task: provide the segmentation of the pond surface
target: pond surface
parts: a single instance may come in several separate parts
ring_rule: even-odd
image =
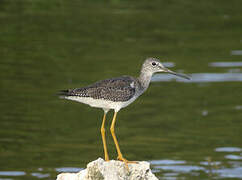
[[[175,71],[188,74],[193,79],[189,81],[166,74],[156,74],[147,92],[132,104],[119,112],[117,117],[116,132],[124,157],[130,160],[145,160],[150,162],[153,172],[161,179],[173,180],[186,179],[242,179],[242,39],[241,32],[242,26],[241,1],[237,0],[228,1],[222,0],[195,2],[191,0],[173,1],[148,1],[144,0],[126,1],[115,0],[109,1],[82,1],[76,0],[68,1],[24,0],[20,2],[2,0],[0,4],[0,141],[0,180],[55,179],[59,172],[76,172],[86,167],[87,163],[103,156],[100,129],[103,111],[82,104],[61,99],[56,96],[57,90],[85,86],[101,79],[126,75],[138,76],[142,62],[147,57],[158,57],[166,66]],[[107,131],[108,149],[111,158],[115,159],[117,155],[109,131]],[[107,130],[109,129],[113,112],[107,115]]]

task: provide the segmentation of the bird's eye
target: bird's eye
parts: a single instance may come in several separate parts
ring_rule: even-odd
[[[152,65],[155,66],[156,64],[156,62],[152,62]]]

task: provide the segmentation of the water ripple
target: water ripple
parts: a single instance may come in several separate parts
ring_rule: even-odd
[[[219,147],[214,150],[217,152],[241,152],[242,150],[241,148],[235,147]]]
[[[231,53],[231,55],[242,55],[242,50],[232,50]]]
[[[172,171],[182,173],[188,173],[192,171],[201,171],[201,170],[205,171],[205,168],[203,167],[191,165],[173,165],[175,166],[171,165],[173,166],[155,166],[156,169],[159,169]]]
[[[40,178],[45,178],[50,176],[50,174],[36,173],[31,173],[32,176]]]
[[[226,155],[225,157],[226,159],[235,160],[242,160],[242,156],[229,154],[230,155]]]
[[[183,164],[187,163],[185,162],[187,161],[177,160],[153,160],[149,162],[153,165],[162,165],[160,164],[168,165]]]
[[[242,178],[242,167],[238,167],[236,168],[226,168],[222,169],[214,170],[214,174],[215,173],[219,174],[220,177],[227,178]]]
[[[195,177],[200,176],[200,174],[206,174],[208,178],[209,177],[224,178],[241,178],[242,176],[242,155],[240,152],[242,152],[242,148],[238,147],[219,147],[214,150],[214,151],[219,153],[220,155],[220,152],[228,153],[230,154],[225,155],[221,154],[224,159],[225,160],[219,161],[212,161],[212,157],[205,158],[205,160],[198,163],[194,164],[194,162],[188,162],[184,160],[172,160],[168,159],[162,160],[154,160],[150,161],[152,168],[154,173],[158,173],[163,175],[159,178],[168,180],[171,179],[176,179],[179,177],[185,177],[187,176],[192,177],[190,176]],[[239,155],[238,156],[238,151],[241,154]],[[232,153],[236,153],[237,154],[232,154]]]
[[[242,73],[193,73],[195,74],[190,74],[191,80],[187,80],[177,77],[173,75],[167,74],[156,74],[152,79],[153,82],[166,82],[173,81],[190,83],[194,83],[213,82],[241,82],[242,80]]]
[[[215,67],[242,67],[242,62],[213,62],[208,64],[210,65],[208,66]]]
[[[73,172],[71,173],[80,172],[78,171],[83,170],[83,168],[71,167],[59,167],[61,168],[56,168],[54,169],[58,172]]]
[[[21,171],[0,171],[0,176],[22,176],[26,175],[26,173]]]

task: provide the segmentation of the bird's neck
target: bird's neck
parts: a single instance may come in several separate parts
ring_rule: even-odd
[[[142,90],[145,91],[148,87],[151,80],[152,74],[154,73],[144,70],[146,69],[142,68],[140,75],[138,78],[139,83],[140,82]]]

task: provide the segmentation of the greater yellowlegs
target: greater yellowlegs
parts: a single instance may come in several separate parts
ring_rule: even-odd
[[[172,74],[188,79],[191,79],[186,75],[177,73],[170,70],[163,66],[159,60],[155,58],[147,58],[142,65],[141,72],[138,78],[133,77],[129,76],[123,76],[115,78],[107,79],[99,81],[91,85],[85,87],[65,90],[60,91],[60,97],[66,99],[80,102],[98,108],[103,108],[104,112],[101,128],[101,132],[103,144],[105,161],[108,161],[109,159],[106,143],[105,134],[105,125],[106,115],[109,110],[112,109],[114,110],[114,115],[112,121],[110,130],[115,144],[118,156],[117,159],[123,161],[127,164],[129,162],[123,156],[120,150],[119,145],[115,133],[115,123],[117,114],[120,109],[127,106],[137,99],[140,95],[144,93],[148,87],[151,80],[152,75],[157,72],[164,72]]]

